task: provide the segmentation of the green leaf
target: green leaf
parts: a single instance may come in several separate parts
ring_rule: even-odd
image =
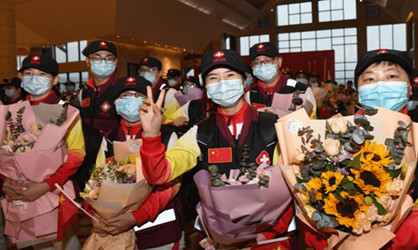
[[[344,199],[339,192],[333,192],[334,196],[340,201],[344,201]]]
[[[386,169],[386,172],[390,174],[392,178],[394,178],[398,177],[402,170],[402,168],[397,168],[399,169],[392,169],[394,170]]]
[[[370,196],[372,199],[374,204],[377,208],[378,212],[379,215],[383,215],[387,213],[387,211],[377,200],[374,195],[375,194],[370,194]]]
[[[352,182],[346,177],[344,177],[342,185],[343,189],[347,191],[350,195],[355,195],[357,192],[357,190]]]
[[[353,160],[346,166],[350,167],[355,168],[360,168],[361,164],[360,157],[360,155],[357,155],[357,156],[353,158]]]

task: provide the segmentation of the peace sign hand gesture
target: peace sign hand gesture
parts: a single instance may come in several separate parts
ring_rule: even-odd
[[[155,104],[153,100],[152,88],[149,86],[147,86],[147,98],[139,108],[140,116],[141,123],[143,131],[143,135],[146,137],[155,137],[159,135],[162,121],[162,115],[161,108],[165,95],[165,90],[163,89],[160,93],[159,98]]]

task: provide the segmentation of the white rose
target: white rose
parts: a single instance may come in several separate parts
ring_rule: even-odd
[[[342,133],[343,134],[347,132],[348,128],[348,124],[347,120],[342,117],[336,117],[338,118],[333,118],[328,120],[328,123],[332,132],[336,134]]]
[[[331,157],[338,155],[340,150],[339,148],[340,146],[340,142],[341,141],[329,138],[325,140],[323,144],[323,147],[327,155]]]

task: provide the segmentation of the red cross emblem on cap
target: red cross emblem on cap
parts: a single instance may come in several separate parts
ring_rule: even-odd
[[[382,49],[378,51],[377,54],[384,54],[389,52],[385,49]]]
[[[144,58],[143,63],[147,63],[148,59],[149,58]]]
[[[33,56],[32,59],[34,61],[39,61],[40,59],[40,57],[38,56]]]
[[[103,41],[99,43],[99,46],[103,48],[107,48],[107,43]]]
[[[33,56],[31,59],[30,64],[40,64],[40,57],[38,56]]]
[[[264,150],[263,150],[256,159],[257,164],[259,164],[259,165],[263,163],[266,164],[271,164],[271,162],[269,154]]]
[[[418,87],[418,76],[416,77],[415,77],[413,81],[414,81],[414,86],[412,87],[416,87],[414,88]]]
[[[126,81],[125,85],[135,85],[135,78],[134,77],[130,77],[126,79]]]
[[[111,106],[106,100],[104,103],[103,102],[101,106],[100,106],[103,112],[106,112],[110,110]]]
[[[219,58],[224,56],[224,53],[221,51],[217,51],[214,55],[214,57]]]
[[[261,49],[264,48],[264,44],[259,44],[257,48]]]

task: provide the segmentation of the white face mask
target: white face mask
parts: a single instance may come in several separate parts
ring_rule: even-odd
[[[311,87],[318,87],[319,86],[317,82],[313,82],[315,83],[311,83]]]
[[[23,76],[22,79],[22,88],[30,94],[34,96],[40,96],[50,91],[51,87],[49,85],[51,81],[51,79],[46,77],[37,76],[31,75],[33,76]]]
[[[6,97],[10,98],[14,98],[16,93],[15,90],[16,89],[6,89],[5,92]]]
[[[262,64],[252,68],[254,76],[255,76],[259,79],[264,82],[269,82],[275,78],[278,75],[277,66],[276,64]]]
[[[178,83],[176,80],[172,79],[168,79],[167,81],[170,87],[173,87],[177,85]]]
[[[207,93],[207,97],[217,104],[221,106],[226,108],[233,107],[237,103],[244,93],[243,82],[241,79],[234,79],[232,80],[223,80],[219,82],[208,84],[206,87]]]
[[[125,98],[120,98],[116,99],[116,109],[117,113],[123,117],[125,119],[130,122],[136,122],[140,120],[139,112],[139,108],[142,104],[145,98],[141,97],[127,97]]]
[[[147,80],[153,85],[155,84],[156,80],[156,78],[154,74],[150,72],[143,72],[139,74],[139,75],[143,77]]]
[[[374,83],[364,85],[359,88],[359,103],[369,108],[373,108],[380,107],[388,109],[394,111],[398,111],[402,109],[407,103],[407,94],[408,90],[407,89],[408,83],[399,81],[379,81]]]
[[[115,63],[111,62],[106,62],[102,60],[102,61],[97,62],[93,61],[90,63],[91,69],[92,72],[95,76],[104,78],[109,76],[114,72],[116,67]]]
[[[308,82],[307,79],[302,78],[299,78],[295,79],[296,81],[301,83],[307,85]]]

